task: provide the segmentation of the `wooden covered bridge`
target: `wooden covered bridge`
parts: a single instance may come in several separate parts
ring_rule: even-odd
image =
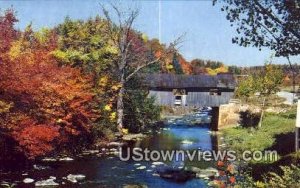
[[[214,76],[206,75],[190,75],[168,74],[147,74],[143,76],[144,84],[148,87],[150,96],[155,96],[157,104],[163,106],[169,106],[174,107],[178,106],[187,107],[212,107],[212,115],[211,130],[218,130],[219,106],[223,104],[227,104],[233,96],[236,85],[235,77],[231,74],[219,74]]]

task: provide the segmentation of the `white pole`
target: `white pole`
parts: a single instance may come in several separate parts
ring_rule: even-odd
[[[299,129],[297,126],[295,129],[295,151],[297,152],[299,149],[299,133],[298,135],[299,131]]]
[[[296,127],[299,128],[300,128],[300,101],[299,103],[300,100],[298,100],[297,106],[297,110],[296,123]]]
[[[159,29],[158,33],[159,31],[159,41],[162,42],[161,39],[161,0],[159,0],[158,3],[159,7],[158,14],[158,20],[159,26],[158,31]]]
[[[297,152],[299,149],[299,142],[300,140],[299,138],[300,134],[299,136],[300,122],[300,102],[299,102],[300,100],[298,100],[297,107],[296,123],[295,134],[295,148]]]

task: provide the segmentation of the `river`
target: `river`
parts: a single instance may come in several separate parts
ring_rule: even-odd
[[[153,161],[121,161],[118,155],[112,155],[108,156],[90,156],[74,158],[74,161],[50,162],[43,162],[35,164],[34,168],[32,167],[8,171],[1,171],[0,181],[5,184],[7,182],[11,183],[13,182],[19,187],[34,187],[34,182],[25,185],[22,181],[26,178],[30,178],[35,181],[48,179],[50,176],[62,187],[123,187],[126,185],[143,185],[156,188],[161,187],[171,187],[178,188],[185,187],[189,188],[198,187],[207,187],[208,180],[197,178],[192,179],[182,183],[178,183],[168,180],[162,178],[157,175],[156,171],[159,166],[153,164]],[[172,123],[168,126],[140,141],[134,144],[132,147],[148,148],[150,150],[192,150],[201,148],[203,150],[212,150],[217,145],[215,137],[211,135],[208,126],[188,126],[188,125]],[[164,162],[168,167],[181,166],[187,167],[194,166],[201,168],[214,167],[214,162],[192,161],[170,161]],[[65,179],[68,174],[82,174],[86,176],[84,180],[76,184],[72,184]]]

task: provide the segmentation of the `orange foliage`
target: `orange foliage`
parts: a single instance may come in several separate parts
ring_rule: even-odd
[[[155,57],[158,58],[160,58],[162,54],[161,51],[156,51],[155,53]]]
[[[220,167],[224,166],[224,162],[222,161],[218,161],[217,164],[218,167]]]
[[[179,62],[181,66],[182,70],[184,74],[192,74],[192,68],[190,64],[191,63],[189,63],[181,56],[179,56]]]
[[[231,176],[229,179],[230,183],[232,184],[236,182],[236,180],[234,176]]]
[[[5,131],[7,135],[10,135],[18,144],[18,149],[28,157],[32,158],[49,153],[59,146],[70,143],[77,136],[87,135],[90,131],[90,125],[95,115],[90,105],[95,97],[91,91],[91,76],[84,76],[79,69],[72,68],[67,66],[60,67],[50,53],[56,48],[56,37],[54,33],[50,34],[48,42],[44,44],[39,43],[32,35],[32,31],[24,32],[17,44],[22,46],[22,51],[14,53],[14,58],[10,57],[10,53],[2,54],[3,60],[0,64],[0,100],[13,105],[7,114],[0,114],[0,129]]]
[[[14,24],[18,21],[15,16],[14,13],[14,11],[10,9],[6,10],[3,15],[0,12],[0,61],[2,57],[2,54],[8,51],[11,45],[12,41],[16,38],[17,32],[14,28]]]
[[[59,128],[57,127],[51,127],[47,125],[36,125],[32,124],[27,126],[19,131],[14,131],[13,133],[13,137],[19,144],[20,150],[24,152],[27,156],[29,158],[35,158],[33,157],[38,156],[51,152],[53,149],[53,141],[59,137]]]

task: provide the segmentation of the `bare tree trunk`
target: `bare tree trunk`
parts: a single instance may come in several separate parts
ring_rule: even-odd
[[[125,75],[124,70],[121,69],[120,72],[120,89],[118,94],[117,103],[117,123],[118,129],[121,133],[122,131],[123,126],[124,112],[124,102],[123,100],[125,92]],[[124,62],[123,60],[121,65],[125,65],[125,60]]]
[[[264,114],[264,109],[266,97],[263,98],[262,109],[261,114],[258,126],[260,129],[262,126],[262,122]]]
[[[123,127],[124,111],[124,103],[123,98],[125,93],[124,82],[122,83],[121,81],[120,85],[121,83],[120,89],[118,94],[117,105],[117,114],[118,116],[117,121],[118,129],[121,133]]]

